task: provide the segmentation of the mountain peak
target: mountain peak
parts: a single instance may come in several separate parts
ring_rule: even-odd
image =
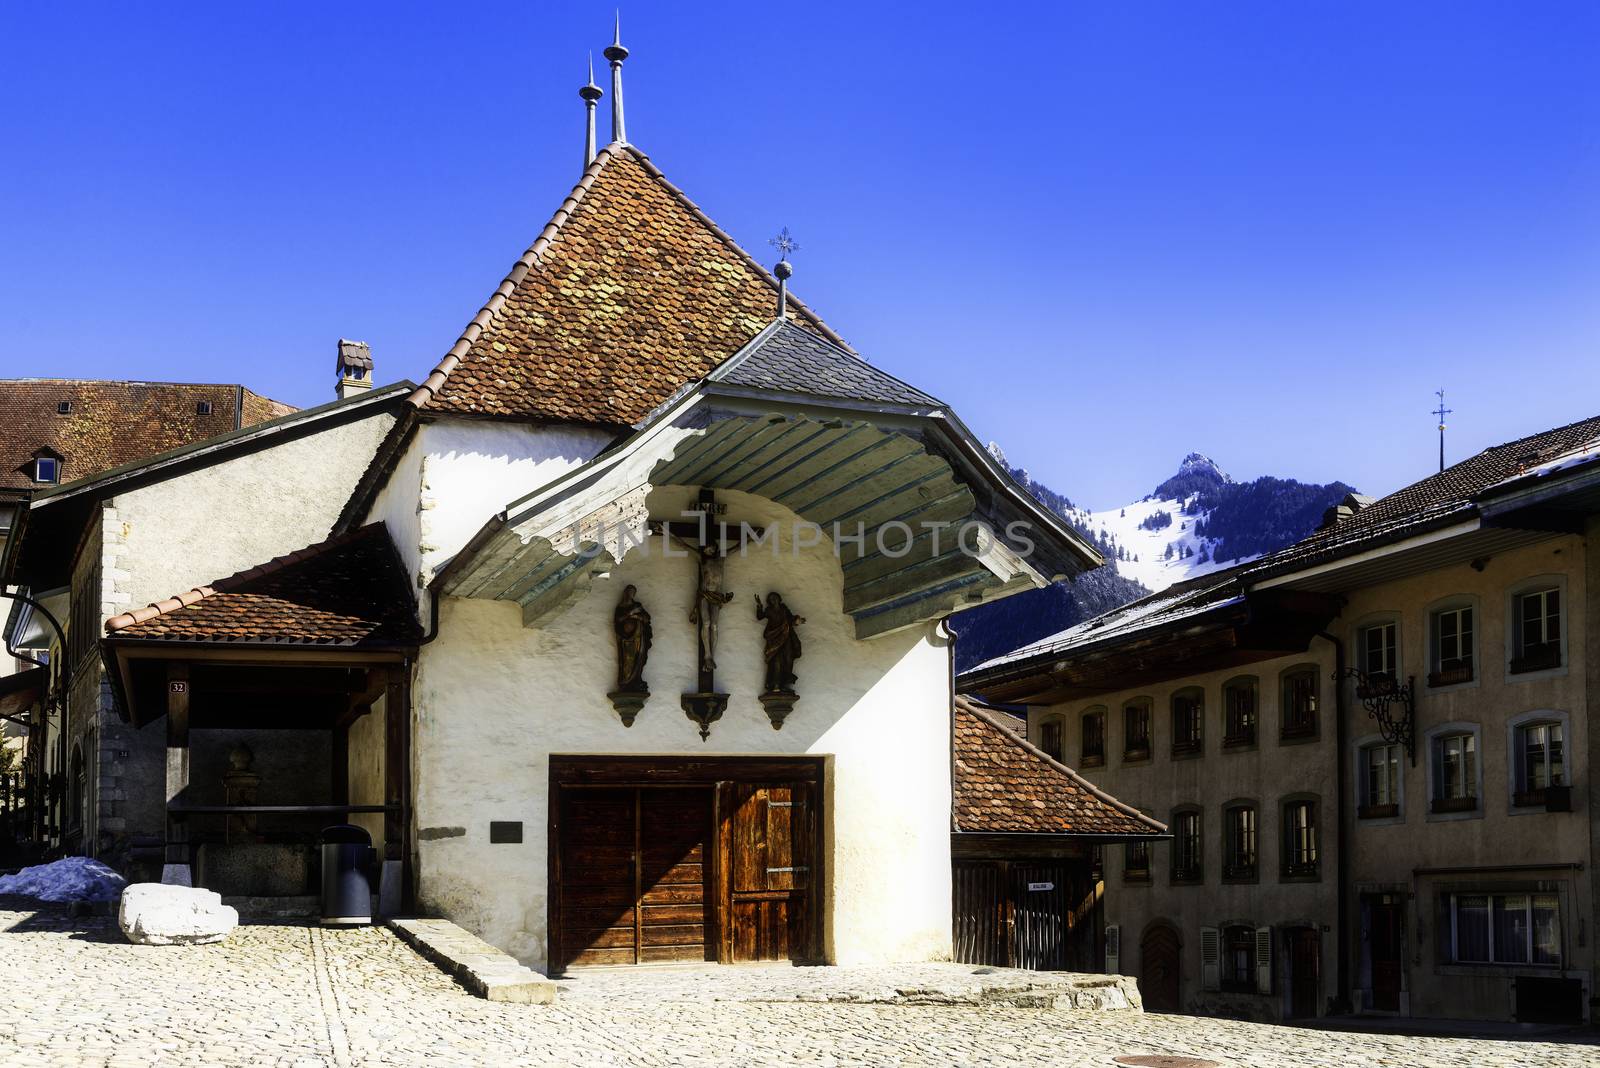
[[[1184,457],[1175,475],[1161,483],[1147,499],[1172,500],[1183,501],[1199,492],[1232,483],[1231,477],[1206,455],[1192,451]]]
[[[1215,474],[1224,482],[1232,482],[1231,477],[1225,472],[1209,457],[1204,454],[1196,452],[1190,452],[1182,461],[1179,468],[1179,474],[1200,473],[1207,472]]]

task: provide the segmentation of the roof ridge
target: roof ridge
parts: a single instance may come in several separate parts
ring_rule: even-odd
[[[563,226],[575,214],[604,167],[621,152],[627,152],[650,177],[776,292],[779,288],[778,280],[716,224],[638,148],[625,142],[614,142],[602,147],[528,249],[515,263],[481,309],[469,322],[459,338],[407,400],[414,407],[422,410],[435,395],[527,275],[540,265],[543,253],[561,232]],[[850,351],[848,344],[802,301],[788,292],[787,299],[824,337]]]
[[[189,606],[215,594],[229,592],[245,582],[279,572],[290,566],[318,556],[372,534],[375,530],[384,528],[384,521],[378,520],[347,532],[304,547],[210,583],[107,619],[104,625],[105,633],[110,634]]]
[[[993,717],[992,710],[981,705],[966,695],[957,694],[954,700],[957,707],[970,713],[987,723],[1007,739],[1010,743],[1019,747],[1027,754],[1041,760],[1054,770],[1064,775],[1077,785],[1082,787],[1097,799],[1122,813],[1158,829],[1164,833],[1168,830],[1167,826],[1132,806],[1119,800],[1082,776],[1076,770],[1052,757],[1024,737],[1009,729]]]

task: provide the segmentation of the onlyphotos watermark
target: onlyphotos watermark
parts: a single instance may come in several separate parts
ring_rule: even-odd
[[[825,525],[802,519],[766,525],[709,519],[702,511],[684,511],[681,523],[652,520],[648,523],[581,524],[564,532],[566,536],[551,540],[577,546],[578,555],[589,559],[608,551],[617,559],[636,550],[649,554],[654,543],[664,557],[686,558],[705,546],[721,546],[722,555],[750,556],[765,552],[778,559],[786,553],[795,557],[820,546],[828,546],[841,558],[850,546],[858,557],[874,552],[891,559],[909,556],[921,546],[928,555],[936,557],[955,550],[974,558],[989,554],[1000,539],[991,527],[979,521],[893,520],[873,526],[835,522]],[[1005,548],[1026,560],[1034,551],[1033,524],[1018,520],[1005,526]]]

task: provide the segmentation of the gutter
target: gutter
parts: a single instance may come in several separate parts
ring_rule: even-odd
[[[1336,663],[1334,696],[1335,714],[1336,776],[1334,795],[1337,817],[1334,825],[1336,838],[1336,896],[1337,924],[1335,931],[1337,962],[1336,978],[1337,984],[1333,1002],[1329,1007],[1330,1014],[1349,1014],[1352,1010],[1350,999],[1350,862],[1347,848],[1351,838],[1348,825],[1351,816],[1347,798],[1349,771],[1347,704],[1344,674],[1346,667],[1346,650],[1342,640],[1330,632],[1324,631],[1317,635],[1334,645]]]
[[[43,745],[35,746],[30,735],[29,754],[39,764],[30,778],[30,803],[34,809],[35,843],[42,841],[44,824],[44,775],[43,771],[45,755]],[[13,635],[8,624],[4,638],[5,650],[14,657],[37,665],[45,669],[43,696],[43,709],[48,710],[52,702],[51,687],[53,672],[48,663],[22,653],[13,647]],[[42,616],[55,631],[62,655],[66,656],[67,644],[65,633],[58,620],[43,604],[31,597],[20,593],[5,593],[12,600],[27,605]],[[41,719],[47,719],[47,712],[41,712]],[[44,741],[44,731],[40,730],[40,741]],[[63,716],[63,731],[66,724]]]

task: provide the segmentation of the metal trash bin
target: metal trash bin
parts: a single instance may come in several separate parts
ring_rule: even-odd
[[[326,925],[358,925],[372,923],[371,887],[368,873],[374,854],[369,833],[359,826],[343,824],[325,828],[321,833],[322,890],[321,899],[321,924]]]

